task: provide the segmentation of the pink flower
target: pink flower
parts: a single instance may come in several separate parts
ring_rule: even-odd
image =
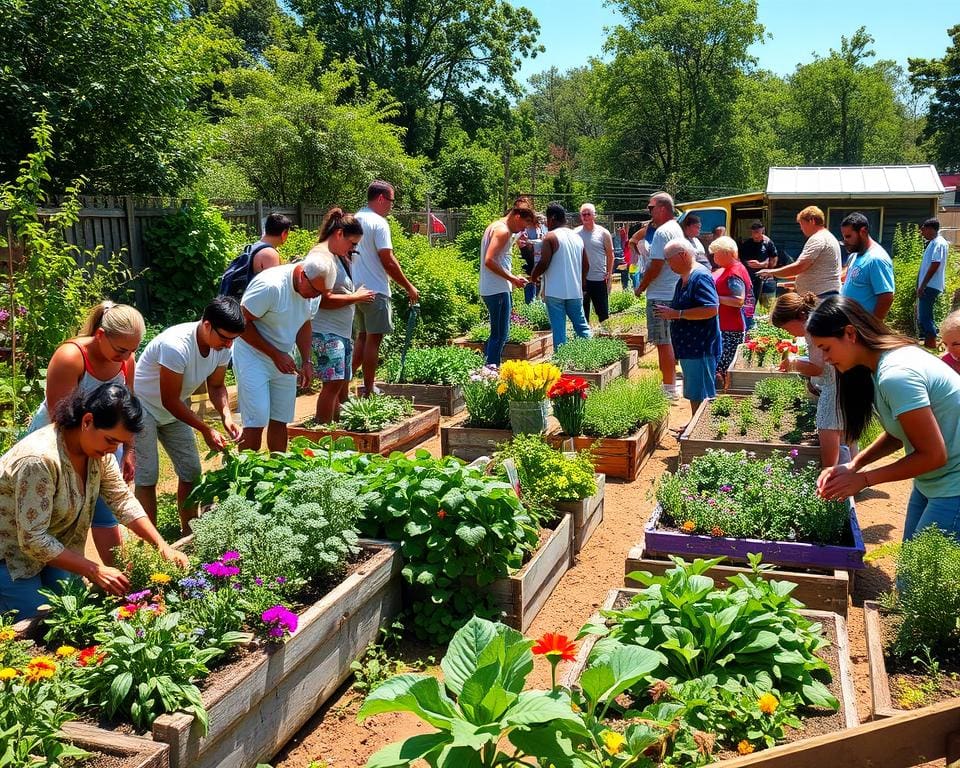
[[[204,564],[203,567],[207,574],[215,578],[230,578],[240,573],[239,567],[225,564],[221,562]]]
[[[298,626],[298,616],[283,605],[275,605],[263,612],[261,616],[262,622],[269,627],[268,631],[268,635],[273,638],[281,638],[286,634],[291,634],[295,632]]]
[[[220,558],[222,562],[227,562],[236,560],[240,559],[240,554],[235,551],[226,551]]]

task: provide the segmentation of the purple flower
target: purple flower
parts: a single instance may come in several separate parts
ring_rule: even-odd
[[[0,323],[6,322],[10,317],[10,313],[5,310],[0,309]]]
[[[268,633],[269,636],[275,638],[282,638],[284,635],[284,630],[279,627],[275,627],[270,629]]]
[[[224,563],[240,559],[240,554],[235,551],[227,551],[223,553],[220,559]]]
[[[138,628],[135,633],[138,638],[143,638],[145,635],[145,630],[142,628]]]
[[[276,578],[276,583],[279,585],[284,585],[287,581],[285,577],[281,576],[280,576]]]
[[[243,585],[239,582],[235,582],[231,585],[233,589],[238,591],[243,589]]]
[[[182,589],[193,592],[201,593],[209,588],[210,584],[206,579],[199,575],[195,577],[187,577],[179,580],[178,584]]]
[[[255,577],[254,580],[255,585],[259,587],[259,586],[263,586],[263,582],[262,578],[258,577]]]
[[[708,498],[707,503],[711,506],[715,506],[717,505],[717,501],[713,498]]]
[[[28,312],[27,308],[25,306],[21,305],[17,307],[17,313],[21,316],[26,316]]]
[[[126,599],[129,603],[138,603],[150,597],[152,591],[148,590],[143,590],[143,591],[132,593],[127,596]]]
[[[798,457],[799,453],[798,449],[795,448],[789,451],[789,456],[794,459]]]
[[[262,612],[261,619],[265,625],[270,625],[269,635],[272,637],[281,637],[286,633],[292,633],[296,631],[298,624],[298,619],[297,615],[282,605],[275,605]]]
[[[772,473],[772,467],[768,464],[764,466],[763,471],[766,475],[771,475]]]
[[[719,491],[724,492],[729,492],[733,490],[733,489],[732,485],[728,484],[723,484],[725,485],[720,486]]]
[[[204,564],[203,567],[207,574],[215,578],[230,578],[240,573],[239,567],[227,565],[221,562]]]

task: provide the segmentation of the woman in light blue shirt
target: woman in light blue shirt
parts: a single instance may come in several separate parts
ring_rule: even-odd
[[[904,527],[905,541],[927,526],[935,524],[943,531],[960,533],[960,376],[936,358],[897,334],[850,298],[833,296],[824,300],[810,315],[806,330],[827,361],[838,369],[838,401],[848,433],[855,439],[864,431],[874,412],[885,431],[852,461],[823,470],[818,481],[819,493],[827,499],[843,499],[871,486],[906,479],[914,479]],[[885,466],[871,467],[873,463],[903,447],[905,456]]]

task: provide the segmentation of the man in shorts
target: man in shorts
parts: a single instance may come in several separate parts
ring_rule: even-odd
[[[392,208],[395,198],[394,187],[385,181],[374,181],[368,186],[368,205],[355,214],[363,229],[363,235],[358,246],[358,253],[353,265],[353,281],[356,286],[372,290],[376,294],[372,302],[357,305],[356,324],[357,331],[352,366],[354,374],[362,365],[365,394],[373,393],[380,346],[384,335],[393,331],[390,280],[397,282],[406,291],[410,306],[419,304],[419,293],[403,272],[393,252],[389,225],[385,218]]]
[[[165,329],[147,345],[136,366],[134,389],[143,406],[143,430],[136,437],[135,495],[152,521],[156,523],[157,506],[156,487],[159,476],[158,443],[162,445],[172,462],[178,479],[177,504],[183,534],[188,533],[188,521],[196,515],[196,509],[185,507],[185,500],[202,472],[194,430],[198,431],[212,450],[220,450],[240,436],[240,429],[232,419],[224,380],[233,342],[244,332],[245,322],[239,303],[233,297],[219,296],[206,307],[200,321],[180,324]],[[189,397],[205,382],[210,400],[220,415],[226,436],[204,422],[189,407]]]
[[[311,353],[311,319],[320,304],[320,299],[335,283],[336,269],[331,257],[312,256],[299,263],[278,266],[263,271],[251,281],[242,298],[241,306],[246,324],[242,337],[235,344],[233,360],[237,379],[239,405],[243,426],[240,448],[260,450],[263,430],[267,428],[267,446],[270,451],[286,451],[288,441],[287,424],[294,419],[297,386],[308,387],[313,377]],[[299,352],[301,364],[299,369],[292,355],[296,348]]]

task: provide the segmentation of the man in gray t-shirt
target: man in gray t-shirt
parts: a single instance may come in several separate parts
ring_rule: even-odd
[[[612,275],[614,258],[612,236],[606,228],[596,223],[596,209],[592,203],[584,203],[580,209],[581,225],[573,231],[580,236],[588,259],[588,268],[584,299],[583,298],[585,318],[589,320],[591,302],[594,305],[598,318],[602,323],[609,317],[608,297]]]

